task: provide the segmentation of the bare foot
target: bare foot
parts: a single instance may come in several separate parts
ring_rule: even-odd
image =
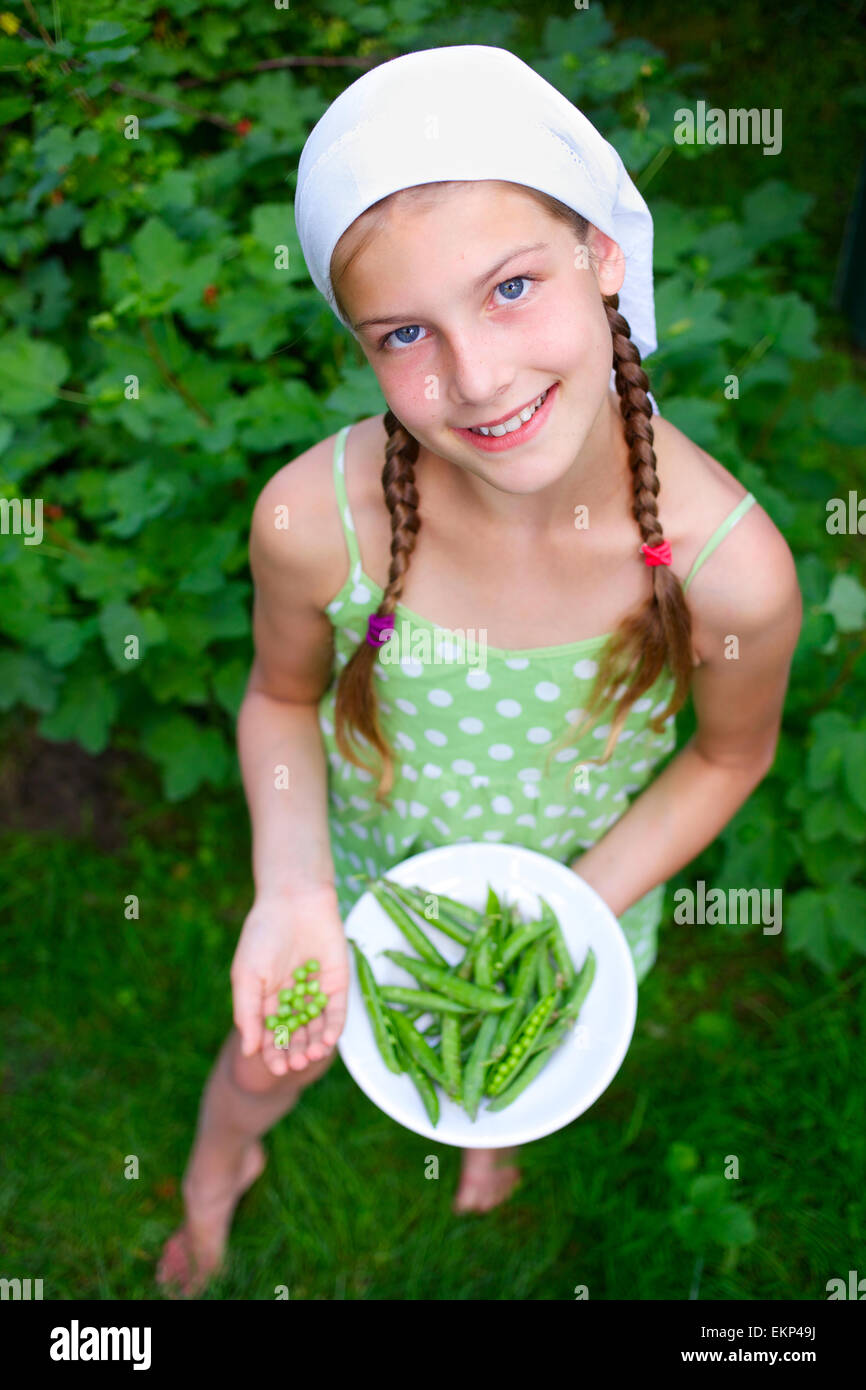
[[[521,1179],[521,1171],[515,1164],[506,1162],[518,1152],[518,1147],[494,1149],[464,1149],[459,1186],[452,1205],[452,1210],[456,1213],[474,1210],[481,1211],[489,1210],[508,1198]]]
[[[234,1210],[241,1196],[261,1174],[266,1164],[266,1154],[260,1142],[253,1139],[244,1154],[237,1177],[228,1192],[203,1200],[187,1200],[187,1221],[165,1243],[156,1277],[167,1296],[195,1297],[221,1269],[225,1244]]]

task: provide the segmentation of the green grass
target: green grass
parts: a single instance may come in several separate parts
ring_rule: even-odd
[[[641,988],[636,1033],[621,1071],[593,1107],[567,1128],[521,1149],[522,1187],[491,1214],[452,1215],[460,1152],[408,1132],[380,1112],[357,1087],[339,1059],[265,1139],[269,1165],[237,1209],[227,1269],[207,1297],[270,1299],[283,1283],[293,1299],[572,1299],[579,1284],[595,1299],[821,1299],[828,1279],[856,1267],[864,1232],[866,1144],[862,1123],[866,1062],[862,1039],[864,968],[833,984],[785,953],[780,939],[749,930],[673,925],[670,895],[659,961]],[[182,1215],[179,1190],[203,1085],[231,1021],[228,968],[250,896],[245,808],[240,799],[214,804],[204,797],[172,811],[135,815],[127,847],[108,856],[85,839],[6,834],[0,842],[6,973],[2,985],[4,1167],[0,1195],[5,1275],[43,1277],[47,1299],[141,1299],[159,1296],[152,1277],[161,1246]],[[756,1239],[736,1247],[698,1238],[684,1243],[671,1223],[693,1176],[723,1172],[729,1154],[738,1156],[740,1177],[727,1183],[725,1201],[752,1215]],[[139,894],[140,919],[124,920],[124,897]],[[128,1154],[139,1158],[139,1179],[123,1177]],[[439,1179],[426,1177],[430,1154],[439,1157]]]

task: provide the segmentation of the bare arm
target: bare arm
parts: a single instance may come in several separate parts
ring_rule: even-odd
[[[255,583],[253,622],[255,657],[237,722],[238,753],[252,827],[254,879],[258,893],[281,893],[335,882],[327,819],[327,763],[318,722],[317,705],[329,682],[333,655],[330,624],[313,599],[318,561],[312,539],[322,533],[296,497],[306,479],[291,477],[295,462],[275,476],[263,490],[254,509],[250,540],[250,563]],[[275,527],[275,507],[287,504],[293,524],[287,531]]]
[[[255,657],[237,721],[238,754],[251,822],[255,899],[242,930],[231,968],[235,1020],[247,1057],[260,1047],[266,1064],[275,1075],[320,1059],[337,1040],[345,1020],[348,978],[347,950],[339,910],[327,815],[327,765],[316,708],[331,679],[333,652],[331,626],[322,609],[322,593],[335,585],[334,561],[325,539],[328,532],[318,511],[323,493],[312,470],[321,467],[329,440],[280,470],[263,489],[254,509],[250,540],[250,562],[255,584],[253,623]],[[287,1047],[262,1022],[279,1007],[279,991],[292,983],[294,970],[312,956],[321,961],[320,987],[328,999],[326,1011],[292,1033]],[[290,529],[275,527],[276,507],[289,507]]]
[[[786,542],[764,513],[756,507],[734,529],[697,576],[688,596],[694,619],[695,644],[701,660],[693,678],[692,693],[697,719],[696,734],[605,835],[569,866],[595,888],[618,917],[653,887],[674,875],[712,842],[768,772],[774,760],[791,661],[801,627],[802,603],[793,561]],[[735,659],[725,655],[735,649],[729,638],[736,637],[740,649]]]

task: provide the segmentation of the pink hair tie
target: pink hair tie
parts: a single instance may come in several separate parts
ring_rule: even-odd
[[[651,546],[645,543],[641,545],[640,550],[644,555],[646,566],[656,566],[662,564],[670,565],[672,557],[670,541],[664,540],[655,546]]]
[[[381,617],[372,613],[368,618],[368,628],[366,636],[366,640],[369,645],[378,648],[387,640],[387,634],[394,629],[395,619],[393,614],[387,614]]]

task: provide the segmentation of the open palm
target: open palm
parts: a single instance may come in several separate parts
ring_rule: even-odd
[[[323,1058],[336,1043],[345,1023],[349,974],[348,951],[335,891],[326,886],[283,895],[258,894],[243,925],[231,969],[235,1023],[241,1034],[244,1055],[251,1055],[261,1047],[263,1060],[273,1074],[280,1075]],[[277,1046],[274,1032],[265,1027],[265,1017],[278,1011],[280,990],[295,986],[294,971],[311,958],[320,962],[316,977],[329,1003],[320,1015],[288,1035],[288,1046]]]

